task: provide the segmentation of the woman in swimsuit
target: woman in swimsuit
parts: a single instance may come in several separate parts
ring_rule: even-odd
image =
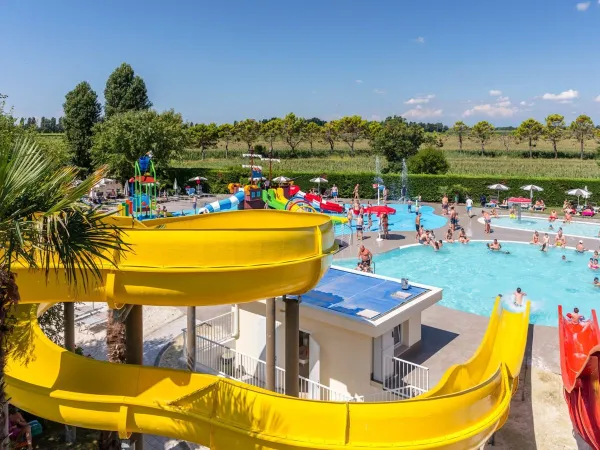
[[[535,244],[538,245],[540,244],[539,239],[539,234],[537,230],[535,231],[534,231],[532,239],[531,244]]]
[[[564,224],[568,224],[571,223],[572,217],[571,213],[567,211],[566,213],[565,211],[565,217],[563,222]]]
[[[450,227],[447,231],[446,237],[446,241],[449,243],[454,243],[453,233],[451,228]]]
[[[464,228],[463,227],[460,231],[459,238],[459,242],[463,244],[467,244],[469,242],[469,238],[467,236]]]

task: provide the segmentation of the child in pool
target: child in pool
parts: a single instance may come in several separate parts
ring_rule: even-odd
[[[517,306],[522,306],[523,299],[527,294],[521,291],[523,290],[519,287],[518,287],[514,293],[513,295],[514,297],[514,305]]]
[[[512,208],[511,208],[509,212],[509,216],[511,219],[515,219],[517,217],[516,215],[516,211],[514,207]]]
[[[589,268],[595,270],[596,270],[599,268],[597,260],[595,260],[592,258],[590,258],[588,265]]]

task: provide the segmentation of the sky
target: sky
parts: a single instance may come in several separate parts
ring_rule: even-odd
[[[506,0],[502,3],[477,0],[410,0],[368,1],[339,0],[269,1],[263,0],[183,1],[128,0],[32,2],[0,0],[0,26],[4,37],[0,46],[0,93],[8,95],[7,103],[17,116],[61,116],[65,94],[86,79],[102,101],[105,84],[110,73],[125,61],[145,80],[151,100],[158,111],[174,108],[190,121],[223,123],[248,118],[263,119],[293,112],[302,117],[319,117],[327,121],[355,113],[369,120],[380,120],[395,113],[413,121],[453,123],[461,119],[470,124],[487,119],[497,126],[514,125],[531,116],[542,121],[549,113],[562,113],[568,122],[583,113],[600,123],[600,60],[597,53],[600,34],[600,0]]]

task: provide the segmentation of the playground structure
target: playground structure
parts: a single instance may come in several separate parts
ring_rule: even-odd
[[[529,301],[521,313],[504,310],[498,298],[487,330],[478,350],[468,362],[450,368],[435,389],[413,399],[386,403],[320,402],[289,397],[221,377],[185,371],[96,361],[71,353],[49,341],[37,325],[36,316],[54,303],[77,301],[105,301],[113,308],[125,305],[192,306],[239,303],[287,294],[300,295],[312,289],[329,268],[335,247],[332,223],[326,215],[267,211],[244,211],[223,215],[217,214],[148,220],[140,222],[120,217],[107,219],[127,227],[127,240],[136,251],[122,256],[115,267],[104,266],[102,282],[78,296],[58,276],[49,278],[26,267],[14,267],[19,280],[21,298],[13,340],[30,345],[35,356],[27,361],[14,352],[7,362],[6,377],[8,395],[16,406],[44,418],[80,427],[118,431],[121,438],[135,432],[157,434],[198,443],[217,450],[262,448],[267,449],[393,449],[475,449],[481,447],[506,421],[525,349],[530,311]]]
[[[128,180],[132,194],[123,206],[124,215],[130,215],[136,218],[152,218],[156,216],[153,212],[157,210],[157,181],[155,168],[150,154],[148,153],[137,160],[134,167],[134,177]]]
[[[600,330],[595,310],[591,312],[592,316],[589,321],[573,323],[570,319],[570,314],[563,316],[562,306],[558,307],[561,368],[564,393],[573,427],[588,445],[595,450],[600,450],[600,381]]]

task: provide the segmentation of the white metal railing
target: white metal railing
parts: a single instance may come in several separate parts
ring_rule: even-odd
[[[348,224],[344,223],[340,223],[333,226],[336,231],[335,238],[338,242],[340,251],[348,247],[352,246],[353,242],[353,230]]]
[[[207,371],[240,381],[257,387],[266,388],[266,362],[230,348],[224,345],[201,336],[197,336],[197,347],[196,351],[197,359],[197,364],[203,366]],[[328,387],[307,378],[299,377],[299,393],[300,398],[315,400],[347,402],[356,400],[352,396],[335,391]],[[275,386],[277,392],[285,394],[285,369],[276,366]],[[187,333],[183,329],[184,341],[184,357],[185,357]]]
[[[399,395],[413,397],[421,394],[429,390],[429,368],[389,355],[383,355],[382,360],[382,382],[384,391],[394,391]]]
[[[357,401],[364,402],[391,402],[403,400],[415,397],[423,393],[410,387],[407,387],[394,390],[385,390],[379,393],[371,394],[357,397]]]
[[[226,342],[232,339],[234,332],[234,313],[231,311],[199,323],[197,324],[196,331],[198,335],[211,341],[221,343]]]

